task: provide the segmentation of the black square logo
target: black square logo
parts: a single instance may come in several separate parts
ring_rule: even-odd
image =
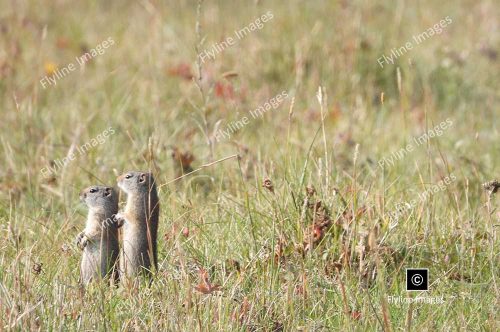
[[[429,282],[429,270],[425,268],[406,268],[406,291],[427,291]]]

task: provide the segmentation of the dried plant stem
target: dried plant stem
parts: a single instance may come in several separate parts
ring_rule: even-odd
[[[230,159],[235,158],[240,156],[237,154],[233,154],[235,155],[228,156],[218,160],[205,164],[202,165],[198,168],[190,172],[176,178],[159,186],[159,189],[163,188],[162,187],[177,181],[192,174],[197,172],[203,169],[224,161]]]
[[[411,331],[412,320],[413,314],[413,302],[410,302],[407,313],[407,315],[405,323],[405,330],[407,331]]]
[[[209,147],[209,152],[210,160],[213,160],[214,156],[214,147],[213,142],[210,136],[209,124],[208,117],[208,110],[207,105],[208,101],[203,88],[202,83],[202,63],[199,56],[201,49],[204,40],[201,35],[201,12],[203,0],[198,0],[197,10],[196,25],[196,33],[197,41],[195,46],[196,56],[196,64],[198,75],[193,80],[195,84],[199,91],[202,98],[202,105],[201,109],[203,124],[203,129],[206,140]]]
[[[487,193],[487,199],[486,206],[490,230],[492,237],[489,242],[490,244],[490,251],[491,249],[490,256],[491,256],[490,261],[491,267],[493,271],[495,269],[494,265],[495,265],[494,261],[495,253],[495,247],[494,242],[495,244],[497,234],[494,229],[494,223],[492,217],[494,208],[492,208],[491,203],[491,199],[498,189],[499,185],[498,181],[494,180],[486,184],[493,188],[490,192]],[[492,277],[494,288],[498,298],[499,293],[496,275],[492,273]],[[483,187],[486,188],[484,184]]]
[[[382,311],[384,326],[384,331],[389,332],[392,330],[391,327],[389,313],[387,301],[384,297],[381,302],[382,307]]]
[[[328,150],[327,145],[325,128],[324,121],[326,116],[325,111],[325,106],[327,102],[327,96],[322,87],[320,86],[318,89],[317,98],[320,105],[321,117],[321,125],[322,129],[323,139],[325,158],[325,184],[327,189],[329,186],[329,182],[330,172],[329,167]]]
[[[344,306],[344,315],[345,313],[346,317],[349,317],[350,311],[348,303],[348,301],[346,293],[345,286],[342,280],[339,269],[337,268],[338,279],[341,291],[342,298]]]
[[[287,170],[289,170],[289,166],[291,161],[289,146],[290,146],[290,133],[292,121],[293,111],[295,103],[295,96],[292,98],[289,110],[288,116],[288,120],[287,139],[287,147],[286,149],[288,158],[286,160],[287,166]]]

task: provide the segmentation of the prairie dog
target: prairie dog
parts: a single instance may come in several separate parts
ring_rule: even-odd
[[[159,203],[155,181],[152,174],[145,172],[131,171],[117,177],[118,187],[124,191],[127,196],[127,200],[125,208],[123,212],[117,214],[116,218],[117,226],[122,228],[123,247],[120,260],[120,269],[123,274],[128,277],[133,277],[142,273],[149,275],[152,269],[152,264],[157,270],[157,239],[159,212]]]
[[[84,285],[88,284],[93,280],[98,280],[110,276],[115,282],[117,277],[117,260],[119,256],[119,247],[117,226],[113,222],[113,217],[118,211],[118,196],[115,190],[111,187],[99,186],[92,186],[83,190],[80,194],[81,201],[85,203],[89,209],[88,215],[85,228],[76,238],[76,243],[79,248],[83,250],[81,266],[81,280]]]

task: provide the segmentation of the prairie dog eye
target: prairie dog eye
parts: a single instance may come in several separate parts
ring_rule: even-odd
[[[91,188],[89,192],[92,193],[96,193],[97,191],[97,189],[95,188]]]
[[[125,177],[125,179],[129,179],[132,178],[133,175],[131,174],[127,174]]]

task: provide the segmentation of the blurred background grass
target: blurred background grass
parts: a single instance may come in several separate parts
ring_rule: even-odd
[[[200,11],[201,41],[196,33],[197,1],[131,1],[74,3],[69,1],[0,1],[0,98],[1,104],[0,231],[0,327],[20,329],[146,329],[155,326],[171,330],[301,330],[418,327],[429,330],[452,328],[496,330],[498,319],[498,200],[483,193],[480,184],[499,176],[499,36],[498,28],[499,6],[493,1],[472,2],[398,1],[204,1]],[[136,291],[95,286],[84,294],[77,284],[80,253],[72,244],[75,234],[83,228],[86,210],[78,201],[78,191],[94,183],[114,184],[116,176],[129,169],[152,169],[161,185],[182,174],[178,160],[170,157],[173,146],[194,156],[193,168],[236,153],[242,157],[218,163],[161,190],[160,267],[158,281],[152,288]],[[445,296],[445,305],[387,305],[386,296],[404,295],[404,267],[430,267],[432,287],[429,296]],[[334,226],[312,252],[302,252],[315,213],[303,205],[306,185],[316,187],[316,197],[340,226]],[[196,44],[203,50],[227,38],[270,10],[274,18],[201,66],[202,77],[197,88]],[[285,89],[290,96],[279,108],[250,123],[229,139],[216,143],[213,131],[239,119]],[[82,67],[43,90],[39,81],[54,66],[62,68],[109,37],[116,43]],[[112,125],[117,133],[46,180],[39,170],[66,156],[71,145],[83,145]],[[396,228],[389,233],[388,211],[419,194],[451,173],[458,180],[405,214]],[[392,166],[380,171],[377,163],[449,117],[454,125]],[[454,22],[390,64],[380,67],[376,60],[434,25],[448,15]],[[199,266],[206,269],[214,283],[222,284],[222,294],[201,295],[194,290]],[[317,95],[319,85],[324,88],[324,135]],[[273,182],[274,194],[262,187],[265,177]],[[379,245],[377,250],[368,250],[371,235]],[[391,254],[381,254],[382,243]]]

